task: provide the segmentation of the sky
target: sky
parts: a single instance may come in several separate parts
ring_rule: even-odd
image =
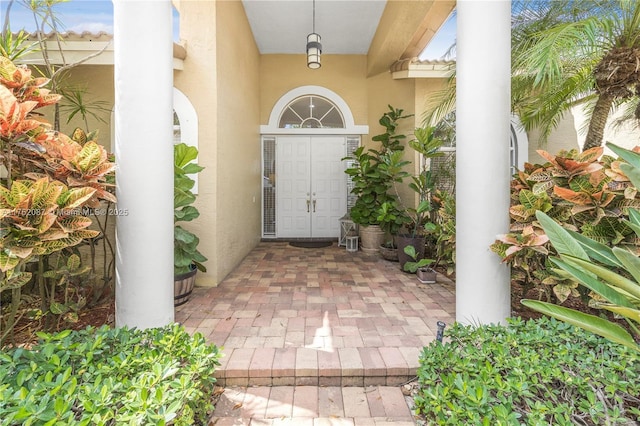
[[[113,33],[113,3],[109,0],[74,0],[58,4],[53,8],[57,16],[64,25],[63,31],[69,31],[80,32],[87,31],[96,33],[102,31],[109,33]],[[16,1],[11,8],[10,13],[10,21],[13,32],[24,27],[27,30],[32,31],[36,29],[32,12],[20,1]],[[0,22],[4,22],[7,6],[9,2],[6,0],[0,0],[1,7],[0,18]]]
[[[443,59],[447,52],[455,42],[456,38],[456,15],[455,11],[441,27],[425,50],[419,55],[419,60],[438,60]],[[452,57],[447,57],[447,59],[455,59],[455,50],[453,48]]]
[[[61,32],[70,31],[81,33],[85,31],[96,33],[103,31],[113,35],[113,4],[111,0],[56,0],[61,2],[54,6],[54,11],[57,17],[64,27],[60,29]],[[31,32],[35,30],[35,26],[33,14],[24,4],[22,0],[15,0],[10,11],[10,23],[12,31],[17,31],[23,28]],[[3,25],[9,0],[0,0],[0,25]],[[174,8],[174,40],[178,41],[178,24],[177,13]]]
[[[79,33],[86,31],[93,33],[102,31],[113,34],[113,4],[111,0],[70,0],[61,2],[54,7],[55,14],[64,25],[61,31],[71,31]],[[455,12],[443,25],[427,48],[420,56],[420,60],[437,59],[442,59],[447,51],[455,41],[456,33]],[[33,14],[20,0],[16,0],[10,11],[10,21],[12,30],[17,31],[23,28],[31,32],[35,30]],[[0,0],[0,25],[4,24],[8,0]],[[177,19],[174,19],[174,40],[178,41],[179,36]]]

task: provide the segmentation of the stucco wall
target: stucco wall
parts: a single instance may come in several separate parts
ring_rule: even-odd
[[[322,55],[322,68],[315,70],[307,68],[305,55],[268,54],[261,56],[260,77],[260,124],[267,124],[272,110],[275,104],[284,94],[297,87],[308,85],[322,86],[338,94],[349,105],[356,125],[367,124],[368,113],[366,75],[366,55]]]
[[[369,112],[368,119],[370,127],[370,134],[367,143],[371,143],[370,138],[385,131],[378,121],[382,115],[389,110],[388,105],[404,110],[404,114],[414,114],[414,116],[408,119],[401,120],[396,133],[406,134],[408,140],[419,121],[415,114],[415,81],[410,79],[404,80],[394,80],[389,73],[382,73],[367,79],[367,90],[369,95],[368,108]]]
[[[200,218],[188,225],[200,238],[200,251],[209,259],[206,263],[207,273],[198,275],[197,285],[216,286],[258,243],[260,236],[260,183],[259,90],[259,55],[241,1],[216,2],[187,0],[175,3],[180,15],[181,38],[187,41],[187,57],[184,62],[184,71],[175,72],[175,86],[188,97],[198,112],[199,130],[199,164],[206,168],[200,175],[197,206],[201,214]]]
[[[217,78],[218,82],[217,133],[217,186],[216,209],[217,231],[215,244],[218,263],[215,279],[219,282],[256,246],[260,238],[261,222],[261,150],[259,128],[259,53],[240,1],[217,1]]]
[[[552,154],[556,154],[561,150],[579,149],[578,140],[578,135],[574,123],[573,114],[567,114],[563,120],[561,120],[558,126],[549,136],[546,144],[540,143],[540,136],[539,132],[535,130],[528,133],[529,144],[528,147],[528,162],[534,164],[543,164],[547,161],[541,157],[536,151],[542,149]]]
[[[181,38],[187,40],[187,56],[184,61],[184,70],[174,72],[174,85],[187,96],[198,113],[199,149],[199,164],[206,169],[199,175],[197,207],[200,212],[200,217],[184,226],[197,234],[200,239],[199,249],[209,260],[205,263],[208,273],[198,275],[197,285],[215,285],[218,266],[218,255],[216,245],[218,225],[216,211],[218,173],[217,166],[217,108],[216,31],[215,21],[216,15],[215,2],[180,1],[176,5],[180,13]]]
[[[64,89],[79,89],[83,90],[82,103],[91,112],[95,113],[99,118],[94,118],[91,114],[87,114],[87,121],[86,125],[79,112],[68,124],[67,120],[70,115],[69,109],[70,105],[68,100],[63,99],[58,103],[61,107],[60,114],[60,130],[69,136],[78,127],[90,131],[98,130],[98,142],[111,152],[111,115],[114,105],[114,77],[112,65],[82,65],[69,70],[62,82]],[[45,114],[46,121],[53,125],[53,107],[47,107],[38,111]],[[33,71],[33,76],[39,76],[38,71]]]
[[[448,83],[448,78],[422,78],[415,80],[416,84],[415,109],[416,113],[416,119],[417,125],[421,125],[424,120],[425,114],[430,104],[432,104],[437,98],[438,92],[446,88]]]
[[[616,122],[623,114],[622,108],[613,111],[610,115],[608,119],[604,134],[603,145],[607,142],[611,142],[620,146],[630,149],[640,145],[640,123],[627,120],[623,124],[618,126]],[[574,126],[579,129],[584,126],[585,118],[585,114],[582,108],[576,107],[573,110]],[[583,146],[586,136],[586,129],[584,132],[578,131],[578,145]],[[615,155],[610,151],[605,148],[605,154]]]

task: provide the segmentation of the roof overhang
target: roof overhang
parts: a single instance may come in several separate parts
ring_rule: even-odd
[[[421,1],[403,0],[388,1],[368,52],[367,76],[372,76],[389,70],[390,65],[399,60],[413,58],[419,55],[431,40],[450,15],[456,4],[456,0],[427,0]]]
[[[430,78],[450,78],[455,70],[455,61],[436,61],[438,60],[421,61],[417,58],[398,60],[391,66],[390,71],[393,79]]]
[[[46,34],[42,37],[42,41],[48,53],[48,61],[55,65],[80,63],[87,65],[114,65],[114,49],[113,36],[104,32],[98,33],[83,32],[83,33],[68,32],[59,34],[52,33]],[[29,39],[28,44],[35,44],[36,50],[20,58],[20,63],[30,65],[45,65],[45,61],[38,45],[38,38],[36,34],[32,34]],[[174,42],[173,47],[173,70],[180,70],[184,68],[183,61],[186,57],[186,48]]]

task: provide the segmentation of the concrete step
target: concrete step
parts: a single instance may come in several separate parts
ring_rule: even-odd
[[[221,366],[216,371],[215,376],[220,386],[349,386],[398,386],[414,378],[418,367],[420,348],[412,347],[386,347],[374,348],[368,347],[321,349],[300,347],[292,348],[237,348],[224,351],[225,355],[221,360]]]
[[[214,413],[209,422],[209,426],[246,425],[254,426],[265,425],[326,426],[330,425],[349,426],[411,426],[416,425],[406,400],[399,387],[375,386],[342,388],[335,386],[322,387],[318,386],[264,386],[262,387],[227,387],[219,397]]]

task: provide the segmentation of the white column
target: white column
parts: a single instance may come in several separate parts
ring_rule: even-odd
[[[173,79],[172,52],[172,8],[170,0],[114,0],[115,151],[117,167],[117,184],[118,210],[116,238],[117,248],[116,271],[116,326],[146,328],[162,326],[174,322],[173,291],[173,149],[172,132],[173,114],[172,101]]]
[[[456,212],[456,318],[458,322],[469,324],[500,323],[510,315],[510,281],[508,268],[489,248],[497,234],[508,232],[509,180],[510,70],[510,14],[511,2],[507,0],[457,0],[457,111]]]

